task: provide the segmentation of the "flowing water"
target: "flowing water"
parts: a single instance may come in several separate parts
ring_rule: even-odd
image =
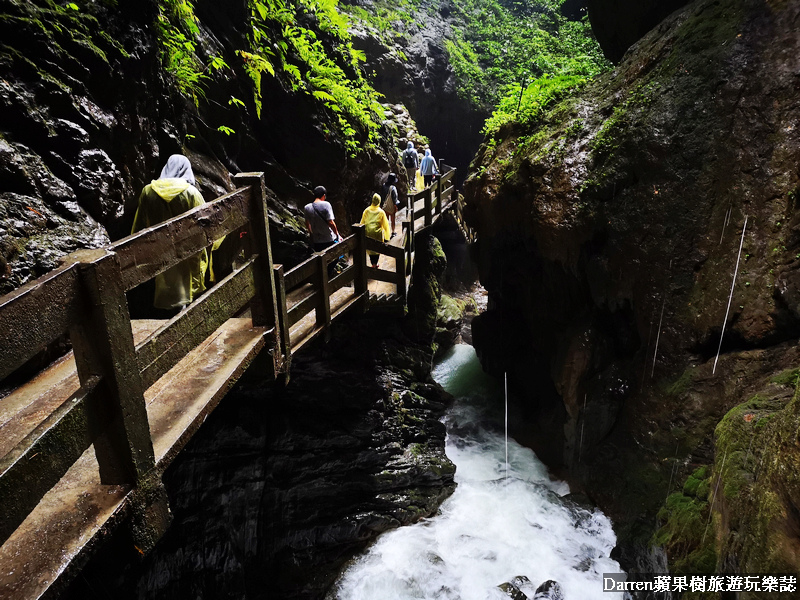
[[[507,597],[496,586],[521,575],[531,580],[524,592],[531,598],[536,587],[550,578],[561,585],[566,600],[621,600],[622,594],[602,592],[602,573],[622,571],[617,563],[608,557],[616,541],[610,522],[601,512],[581,509],[559,498],[569,492],[568,484],[550,479],[546,469],[531,451],[508,439],[508,470],[506,466],[506,441],[503,435],[503,386],[483,373],[472,346],[458,345],[434,368],[434,378],[458,399],[446,417],[448,432],[446,453],[457,466],[455,493],[443,503],[438,514],[417,524],[387,532],[343,573],[328,597],[343,600],[485,600]]]

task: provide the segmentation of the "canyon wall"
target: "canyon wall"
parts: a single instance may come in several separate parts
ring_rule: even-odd
[[[629,567],[654,544],[667,549],[671,568],[691,570],[798,571],[798,488],[790,466],[797,462],[795,374],[800,316],[800,218],[797,213],[800,149],[798,86],[799,2],[700,1],[668,16],[630,49],[617,68],[549,106],[542,119],[530,129],[511,124],[483,144],[465,188],[473,225],[479,230],[481,282],[490,292],[489,310],[473,322],[474,340],[485,368],[499,375],[506,370],[520,410],[538,424],[523,431],[542,457],[584,487],[617,519]]]

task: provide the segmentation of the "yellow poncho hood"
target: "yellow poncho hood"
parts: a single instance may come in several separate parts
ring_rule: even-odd
[[[163,199],[167,202],[169,202],[177,196],[189,188],[191,184],[187,181],[181,178],[167,178],[165,179],[152,180],[150,185],[153,191],[159,195]]]

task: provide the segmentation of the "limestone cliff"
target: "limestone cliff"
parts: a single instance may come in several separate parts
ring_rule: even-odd
[[[798,103],[798,2],[765,3],[746,0],[699,1],[669,16],[631,48],[616,70],[596,79],[572,97],[553,103],[535,127],[507,126],[482,146],[466,186],[473,224],[479,230],[481,280],[490,293],[489,311],[474,321],[474,340],[485,367],[498,374],[505,370],[522,409],[538,417],[539,430],[532,434],[540,454],[581,482],[622,525],[623,554],[639,544],[638,556],[645,554],[658,508],[698,467],[714,464],[711,485],[704,485],[706,507],[698,500],[696,526],[708,519],[708,500],[714,503],[712,525],[704,539],[678,540],[666,545],[672,567],[716,539],[702,559],[683,566],[754,571],[776,566],[798,570],[797,487],[787,470],[797,459],[791,394],[769,379],[798,364],[795,341],[800,330],[800,218],[797,214],[800,107]],[[729,410],[758,394],[771,398],[772,422],[750,417],[736,442],[715,428]],[[730,504],[731,494],[712,494],[720,472],[729,475],[731,455],[722,466],[729,445],[771,465],[753,482],[753,457],[737,467],[736,503]],[[740,538],[777,528],[782,531],[779,549],[741,554]],[[741,241],[743,246],[727,322],[726,313]],[[676,496],[661,513],[663,522],[676,515]],[[761,532],[753,534],[753,510],[761,510]],[[752,438],[759,422],[765,435]],[[714,366],[724,322],[720,357]]]

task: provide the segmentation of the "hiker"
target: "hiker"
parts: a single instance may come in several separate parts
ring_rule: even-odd
[[[408,141],[407,148],[402,154],[403,164],[407,173],[408,186],[410,190],[416,190],[416,173],[419,166],[419,161],[417,152],[412,141]]]
[[[196,182],[189,159],[180,153],[170,156],[158,179],[145,186],[140,195],[131,233],[153,226],[204,204],[204,199],[195,186]],[[158,316],[173,316],[205,291],[205,277],[210,264],[208,252],[205,248],[193,256],[188,258],[155,277],[155,290],[153,306],[160,311],[169,311],[170,315],[164,314]],[[214,243],[211,249],[216,249],[223,238]]]
[[[384,243],[390,239],[392,233],[390,227],[389,221],[384,210],[380,209],[381,199],[380,194],[373,194],[371,205],[364,210],[362,216],[360,223],[365,225],[365,230],[366,236]],[[367,251],[372,267],[378,267],[379,253],[369,250]]]
[[[439,171],[436,162],[429,149],[425,149],[425,155],[420,164],[420,170],[424,180],[425,187],[430,186],[434,175],[439,173]]]
[[[381,195],[384,200],[383,209],[389,217],[391,221],[391,238],[395,237],[396,218],[396,214],[399,209],[400,204],[397,190],[394,184],[398,181],[395,173],[389,173],[386,182],[382,187]]]
[[[314,190],[314,200],[304,206],[305,223],[311,237],[314,252],[320,252],[342,240],[337,228],[334,214],[331,204],[326,200],[327,192],[325,187],[317,186]],[[328,263],[328,272],[329,278],[334,274],[336,266],[335,260]]]

